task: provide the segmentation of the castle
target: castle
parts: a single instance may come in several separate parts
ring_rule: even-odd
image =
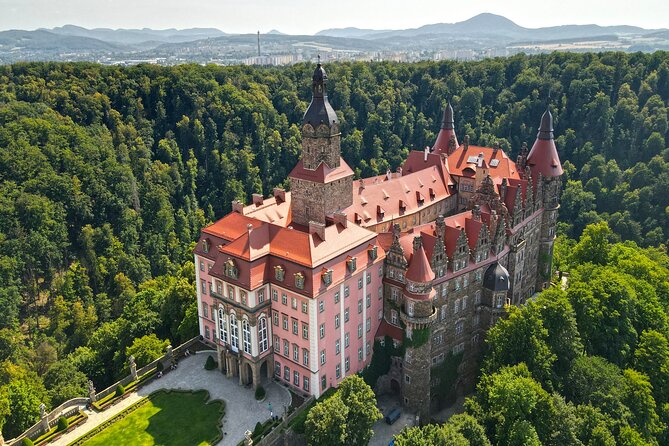
[[[375,339],[393,339],[404,354],[394,359],[385,383],[400,394],[402,403],[425,419],[440,406],[438,368],[447,361],[458,361],[456,388],[471,387],[477,368],[476,361],[486,332],[504,312],[505,305],[518,305],[549,284],[562,170],[553,135],[551,111],[544,112],[537,139],[529,153],[524,144],[515,163],[497,144],[491,148],[470,145],[467,135],[460,144],[454,128],[453,109],[448,104],[433,148],[411,152],[401,168],[377,177],[354,180],[354,172],[341,157],[339,121],[327,97],[327,74],[319,62],[313,74],[312,99],[302,121],[302,157],[290,174],[291,192],[276,188],[269,199],[254,193],[251,205],[234,202],[232,212],[204,229],[194,251],[200,333],[217,351],[219,370],[247,386],[273,376],[300,392],[316,396],[370,364]]]

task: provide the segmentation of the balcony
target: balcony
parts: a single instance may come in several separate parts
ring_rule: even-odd
[[[410,324],[417,328],[423,327],[431,324],[436,321],[438,316],[438,312],[436,308],[432,306],[432,315],[425,317],[421,317],[409,316],[405,311],[404,305],[400,313],[400,319],[406,324]]]

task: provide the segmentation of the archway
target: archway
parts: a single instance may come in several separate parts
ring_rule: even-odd
[[[263,381],[266,379],[264,378],[270,379],[271,377],[267,361],[266,359],[265,361],[263,361],[260,367],[258,375],[259,377],[259,381]]]
[[[392,393],[396,395],[400,395],[401,390],[399,382],[395,379],[391,379],[390,384],[391,389]]]
[[[253,372],[251,364],[247,363],[245,365],[246,380],[245,384],[250,385],[254,384],[253,383]]]

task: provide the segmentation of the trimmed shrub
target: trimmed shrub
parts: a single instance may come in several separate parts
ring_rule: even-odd
[[[118,397],[124,395],[125,391],[125,387],[121,384],[119,384],[116,388],[115,395]]]
[[[260,436],[263,432],[264,428],[262,423],[261,422],[257,422],[253,431],[252,435],[254,439]]]
[[[217,366],[217,364],[213,357],[210,355],[209,354],[205,363],[204,368],[207,370],[212,370],[216,368]]]
[[[34,446],[34,442],[29,438],[28,437],[24,437],[22,441],[22,446]]]
[[[66,430],[69,426],[69,421],[63,416],[62,416],[58,418],[57,429],[58,431],[62,431]]]
[[[164,366],[162,362],[163,361],[159,361],[156,367],[157,372],[162,372],[164,370]]]
[[[262,385],[260,385],[256,388],[255,393],[255,399],[257,400],[261,400],[265,397],[266,393],[265,389],[264,388]]]

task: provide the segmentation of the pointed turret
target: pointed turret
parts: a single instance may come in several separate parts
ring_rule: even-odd
[[[314,128],[323,123],[331,127],[335,124],[338,124],[338,119],[334,110],[328,101],[327,90],[327,75],[319,60],[312,77],[312,100],[303,118],[303,125],[307,123],[311,124]]]
[[[457,149],[458,145],[457,137],[454,128],[454,114],[452,106],[449,101],[444,111],[440,130],[432,150],[436,153],[440,153],[446,155],[450,154],[449,146],[454,145]],[[453,143],[451,143],[451,139],[453,139]]]
[[[539,172],[546,178],[558,177],[562,175],[563,171],[555,144],[553,130],[553,117],[548,106],[542,117],[540,126],[536,140],[527,158],[527,165],[529,165],[534,178],[538,178]]]
[[[409,266],[405,276],[407,280],[417,285],[429,285],[427,286],[429,294],[429,286],[436,276],[432,270],[423,246],[421,237],[416,237],[414,240],[414,252],[409,264]]]

